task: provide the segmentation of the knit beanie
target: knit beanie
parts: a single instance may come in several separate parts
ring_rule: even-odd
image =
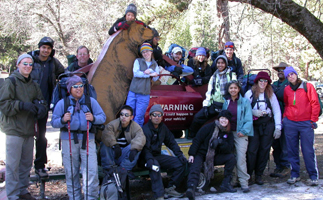
[[[31,55],[27,54],[23,54],[18,57],[16,65],[18,65],[21,61],[22,60],[25,58],[30,58],[32,61],[33,63],[34,61]]]
[[[257,83],[260,79],[264,79],[268,81],[268,84],[271,84],[272,81],[270,77],[267,72],[262,71],[260,72],[259,72],[254,80],[254,83]]]
[[[39,49],[42,45],[49,45],[53,50],[54,42],[50,37],[43,37],[40,41],[38,45]]]
[[[152,37],[160,37],[159,33],[158,32],[155,28],[151,28],[151,29],[153,32],[154,36]]]
[[[217,63],[217,62],[221,57],[224,61],[225,59],[226,66],[227,68],[228,64],[228,61],[226,56],[224,55],[220,55],[215,59],[215,63]]]
[[[152,47],[150,43],[143,43],[140,48],[140,53],[141,53],[146,50],[153,51]]]
[[[72,75],[74,76],[69,77],[67,81],[67,89],[70,94],[71,88],[71,87],[77,83],[83,83],[82,79],[78,76],[76,75]]]
[[[156,104],[152,106],[149,112],[149,116],[150,115],[154,112],[162,112],[160,113],[164,114],[163,110],[160,104]]]
[[[225,49],[230,48],[234,49],[234,43],[230,41],[229,41],[225,43]]]
[[[201,47],[199,47],[196,51],[196,56],[201,55],[206,56],[206,53],[205,48]]]
[[[298,74],[295,69],[291,66],[289,66],[285,68],[284,71],[285,78],[287,78],[289,74],[289,73],[294,72],[297,76]]]
[[[128,5],[126,11],[125,10],[125,15],[129,12],[133,13],[136,19],[137,11],[137,7],[133,4],[132,3]]]
[[[232,118],[232,115],[230,111],[226,110],[223,110],[219,113],[218,118],[223,117],[227,118],[230,122]]]

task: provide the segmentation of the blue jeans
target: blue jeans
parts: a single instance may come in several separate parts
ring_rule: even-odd
[[[128,171],[132,170],[132,169],[136,164],[138,159],[141,152],[138,152],[133,161],[131,162],[129,159],[129,155],[131,147],[131,144],[123,148],[121,148],[122,150],[122,155],[117,159],[115,159],[115,155],[114,151],[111,147],[107,147],[102,141],[100,144],[101,162],[101,164],[104,169],[109,170],[111,169],[113,165],[117,165],[122,167],[126,169]]]
[[[127,98],[126,105],[127,105],[133,108],[134,112],[134,121],[140,125],[142,127],[144,123],[144,118],[148,105],[149,105],[150,95],[146,95],[135,93],[131,91],[129,91]]]

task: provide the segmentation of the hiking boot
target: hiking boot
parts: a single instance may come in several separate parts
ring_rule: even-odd
[[[311,181],[310,179],[310,184],[308,185],[313,186],[317,186],[318,184],[318,180],[316,179],[312,179]]]
[[[231,176],[226,176],[223,180],[221,185],[220,186],[221,192],[229,192],[233,193],[238,191],[232,187],[231,182]]]
[[[192,188],[188,188],[186,192],[186,197],[190,200],[195,200],[195,190]]]
[[[262,179],[262,176],[256,176],[255,181],[255,183],[259,185],[263,185],[264,183]]]
[[[35,200],[37,199],[33,197],[30,193],[27,193],[23,195],[19,195],[19,199],[24,200]]]
[[[282,169],[280,169],[276,168],[273,173],[270,173],[270,177],[281,177],[279,175],[282,171]]]
[[[288,182],[286,183],[291,184],[295,184],[295,183],[300,181],[301,180],[300,177],[292,177],[286,181]]]
[[[47,178],[49,176],[46,169],[42,168],[44,169],[35,169],[35,173],[39,176],[41,177],[39,178]]]
[[[184,196],[185,195],[178,192],[174,189],[176,189],[176,186],[170,186],[172,187],[165,188],[165,194],[167,197],[168,198],[174,197],[176,198],[180,198]]]
[[[249,187],[241,187],[241,189],[243,193],[247,193],[251,191],[250,190]]]
[[[287,176],[290,172],[290,168],[286,167],[281,168],[283,169],[275,169],[274,172],[270,174],[270,177],[277,177],[281,178]]]

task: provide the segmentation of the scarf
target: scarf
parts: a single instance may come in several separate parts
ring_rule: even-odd
[[[216,85],[217,83],[217,87],[218,85],[220,89],[220,92],[222,96],[225,95],[226,92],[225,87],[228,82],[226,73],[229,72],[230,72],[228,68],[226,68],[226,69],[221,72],[220,73],[217,69],[217,73],[216,73],[218,77],[217,81]]]
[[[209,142],[208,150],[206,156],[206,158],[204,164],[204,174],[206,178],[207,181],[210,181],[214,176],[214,164],[215,150],[217,149],[212,149],[211,146],[211,142],[215,139],[217,139],[219,134],[219,130],[224,131],[225,129],[225,127],[221,126],[218,120],[216,120],[215,123],[216,124],[211,138]]]
[[[302,82],[300,83],[296,83],[298,84],[294,85],[291,83],[289,83],[290,86],[293,91],[296,91],[298,89]]]

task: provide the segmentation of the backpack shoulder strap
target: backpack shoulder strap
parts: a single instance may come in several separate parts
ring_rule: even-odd
[[[306,93],[307,93],[307,82],[305,81],[303,81],[303,87]]]
[[[266,93],[264,93],[265,98],[265,102],[266,102],[268,108],[272,111],[272,108],[270,100]]]
[[[68,108],[70,105],[70,101],[67,95],[66,97],[65,95],[64,100],[64,115],[66,113]]]
[[[85,95],[85,105],[89,108],[91,113],[93,114],[93,113],[91,105],[91,100],[89,95]]]
[[[14,92],[16,95],[16,78],[11,76],[8,77],[8,78],[12,83],[14,86]]]

